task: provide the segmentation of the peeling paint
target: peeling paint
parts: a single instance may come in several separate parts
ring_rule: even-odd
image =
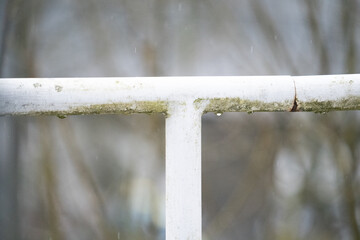
[[[293,102],[293,105],[290,111],[291,112],[298,112],[299,110],[298,109],[298,105],[296,95]]]
[[[339,80],[334,80],[330,83],[335,84],[341,84],[346,85],[350,84],[350,85],[354,83],[354,80],[341,79]]]
[[[33,84],[34,88],[37,88],[43,86],[39,83],[35,83]]]
[[[57,92],[61,92],[63,88],[63,87],[59,85],[55,85],[55,89]]]

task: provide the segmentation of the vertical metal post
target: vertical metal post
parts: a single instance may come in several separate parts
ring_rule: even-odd
[[[172,105],[170,109],[168,118],[166,120],[166,240],[200,240],[202,231],[201,222],[201,121],[202,111],[195,108],[192,102],[182,104],[178,103]]]

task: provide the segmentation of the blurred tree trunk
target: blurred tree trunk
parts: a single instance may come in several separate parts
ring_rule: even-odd
[[[16,0],[14,1],[0,1],[0,8],[1,11],[0,16],[2,20],[0,44],[0,77],[35,77],[36,75],[34,56],[34,47],[32,43],[32,39],[31,32],[33,28],[36,12],[39,8],[40,0],[31,1],[27,0]],[[1,132],[4,143],[0,145],[3,148],[0,152],[0,239],[20,239],[21,235],[19,209],[19,187],[21,167],[21,162],[19,162],[20,140],[22,136],[20,128],[26,124],[23,120],[21,126],[16,117],[9,117],[1,121]]]
[[[18,191],[19,163],[18,159],[19,147],[19,137],[18,122],[12,118],[6,118],[0,122],[0,135],[3,142],[0,145],[0,239],[19,239],[19,226]]]
[[[9,5],[8,0],[4,0],[0,2],[0,77],[2,77],[3,69],[3,65],[5,53],[5,46],[6,38],[8,30],[8,26],[9,10]]]

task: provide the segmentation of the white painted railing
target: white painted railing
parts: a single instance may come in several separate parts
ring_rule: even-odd
[[[163,113],[167,115],[166,124],[166,239],[201,239],[201,117],[204,112],[213,112],[242,111],[250,112],[267,111],[303,111],[324,112],[336,110],[360,110],[360,74],[350,75],[304,76],[294,77],[286,76],[234,77],[176,77],[132,78],[66,78],[0,79],[0,115],[53,115],[119,113]]]

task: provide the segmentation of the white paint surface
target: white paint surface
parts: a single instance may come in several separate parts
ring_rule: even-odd
[[[309,76],[305,76],[293,77],[294,82],[295,80],[296,88],[297,98],[303,102],[320,101],[334,101],[351,97],[360,97],[360,74],[349,74],[347,75],[329,75]]]
[[[87,107],[91,108],[84,114],[99,113],[98,109],[92,111],[91,106],[96,105],[112,104],[118,111],[107,111],[107,113],[113,113],[125,111],[118,103],[132,103],[140,101],[154,103],[161,101],[165,103],[173,102],[217,100],[222,99],[237,99],[271,104],[256,110],[261,111],[288,111],[292,106],[296,89],[297,99],[302,102],[331,101],[338,101],[351,97],[360,97],[360,74],[349,75],[305,76],[293,77],[289,76],[213,77],[170,77],[128,78],[66,78],[0,79],[0,115],[13,114],[41,114],[46,113],[55,114],[59,111],[63,114],[79,114],[74,109],[81,107]],[[216,109],[224,112],[229,111],[224,105],[223,109]],[[334,104],[337,109],[342,106],[339,102]],[[247,111],[240,106],[236,111]],[[134,113],[142,108],[137,109],[133,106]],[[160,110],[153,108],[155,112]],[[274,110],[273,106],[278,106]]]
[[[171,105],[170,116],[166,120],[166,240],[182,239],[191,240],[197,240],[201,239],[202,228],[201,227],[201,119],[202,111],[195,108],[191,102]]]
[[[71,113],[73,109],[77,107],[104,104],[128,103],[139,101],[157,102],[162,101],[166,102],[185,101],[200,99],[239,98],[254,101],[260,100],[264,102],[284,102],[293,100],[295,92],[293,82],[289,76],[264,76],[262,77],[171,77],[137,78],[67,78],[63,79],[59,78],[51,79],[0,79],[0,115],[9,114],[23,114],[47,112],[53,113],[58,111]]]
[[[166,240],[201,240],[201,116],[204,110],[225,112],[230,111],[246,111],[254,109],[258,111],[288,111],[293,108],[295,97],[304,110],[308,111],[349,110],[360,110],[360,74],[354,75],[342,75],[294,77],[286,76],[236,77],[167,77],[145,78],[108,78],[26,79],[0,79],[0,115],[15,114],[79,114],[127,112],[130,108],[132,112],[167,112],[168,116],[166,120]],[[158,102],[162,102],[162,107],[157,106]],[[330,108],[323,109],[324,103]],[[112,106],[108,109],[105,105]],[[80,110],[86,106],[86,110]]]

